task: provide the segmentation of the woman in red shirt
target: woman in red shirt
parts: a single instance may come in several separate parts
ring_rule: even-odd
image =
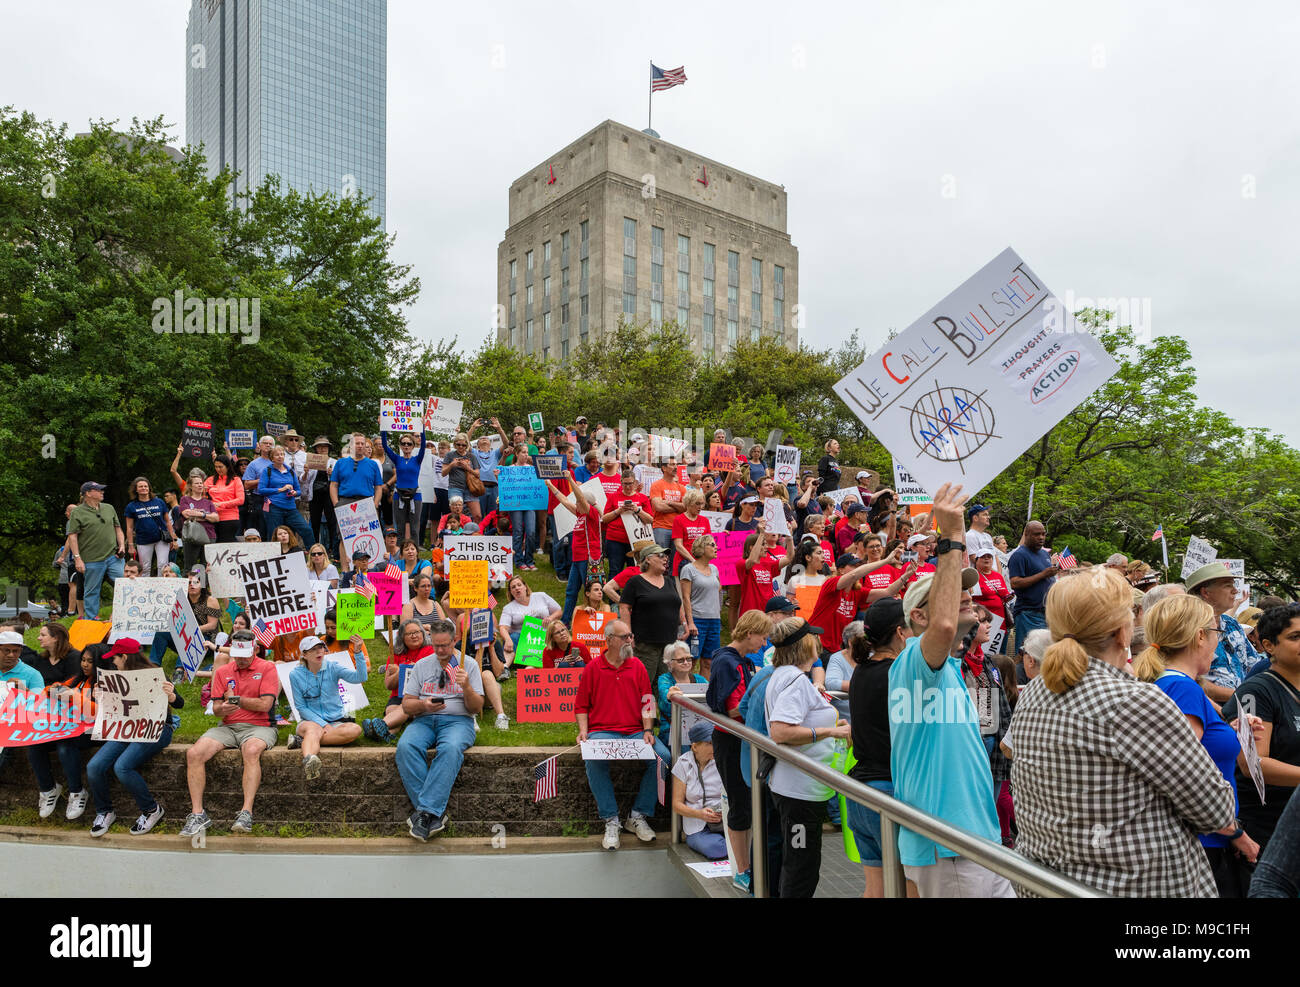
[[[551,480],[547,479],[546,484],[557,503],[557,508],[564,508],[576,517],[576,521],[571,538],[571,549],[572,563],[570,567],[561,619],[564,624],[570,623],[572,615],[586,581],[589,568],[594,570],[601,560],[601,513],[596,505],[588,501],[580,485],[572,484],[572,498],[566,497]]]
[[[406,722],[409,718],[402,709],[399,687],[402,666],[409,666],[435,652],[429,643],[423,625],[414,619],[403,622],[400,626],[397,645],[384,669],[384,686],[390,690],[390,696],[383,718],[362,719],[361,728],[368,738],[396,744],[398,738],[392,731]]]
[[[773,594],[773,581],[778,574],[792,562],[794,550],[793,539],[787,534],[784,539],[785,549],[784,555],[778,558],[768,553],[768,537],[766,533],[766,521],[760,520],[756,531],[746,538],[743,550],[744,558],[735,562],[741,590],[739,616],[751,610],[764,610],[767,601]]]
[[[551,624],[547,632],[545,648],[542,655],[543,668],[572,667],[583,667],[593,659],[585,644],[573,641],[568,627],[558,621]]]
[[[623,518],[629,514],[649,525],[653,520],[652,506],[649,498],[639,491],[635,474],[629,471],[622,474],[620,491],[613,495],[607,495],[606,510],[601,519],[604,526],[605,543],[609,559],[610,577],[615,578],[628,568],[628,558],[631,553],[631,545]],[[601,473],[602,486],[606,483],[605,474]],[[638,569],[634,564],[631,568],[634,574]]]
[[[673,522],[672,531],[672,540],[675,552],[674,563],[674,572],[679,575],[683,565],[691,564],[694,560],[691,550],[694,540],[699,536],[710,533],[711,527],[708,520],[699,516],[704,504],[704,495],[700,490],[693,488],[687,490],[683,498],[684,513],[677,515]]]
[[[1003,630],[1006,628],[1006,602],[1013,594],[1004,577],[995,567],[996,553],[991,549],[984,549],[975,560],[975,567],[979,575],[978,591],[972,594],[972,602],[987,609],[991,615],[1001,618]],[[1007,636],[1004,632],[999,652],[1005,654],[1007,645]]]

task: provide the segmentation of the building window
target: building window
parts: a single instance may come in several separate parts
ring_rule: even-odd
[[[570,244],[570,238],[568,230],[561,233],[561,250],[562,254],[567,254]]]
[[[526,305],[531,306],[534,301],[534,286],[530,284],[526,286]]]
[[[551,241],[547,240],[543,245],[543,266],[549,269],[552,255],[551,250]]]
[[[652,324],[657,327],[662,325],[663,317],[663,309],[662,302],[651,300],[650,307],[650,319]]]
[[[516,323],[517,301],[517,293],[511,293],[509,297],[509,323],[512,327]]]
[[[561,340],[561,358],[562,362],[567,362],[569,358],[569,342],[566,340]]]
[[[589,241],[589,223],[587,220],[583,220],[580,224],[580,241],[585,244]]]
[[[678,266],[680,271],[685,271],[689,272],[690,268],[689,261],[689,255],[690,241],[689,237],[682,235],[678,235],[677,239],[679,262]]]
[[[632,292],[623,292],[623,313],[635,318],[636,310],[636,294]]]
[[[561,292],[566,298],[570,287],[569,268],[566,266],[561,270],[562,284]]]
[[[530,250],[526,252],[526,271],[532,271],[534,267],[534,252]]]
[[[739,253],[734,251],[728,251],[728,277],[729,283],[733,283],[738,285],[739,257]]]
[[[623,259],[623,274],[625,278],[630,278],[635,279],[636,275],[636,257],[625,255]]]
[[[564,303],[561,307],[561,324],[567,326],[569,322],[569,303]]]
[[[774,299],[773,304],[773,330],[776,335],[783,335],[784,331],[784,303],[782,299]]]
[[[684,330],[688,329],[689,319],[689,308],[682,302],[689,297],[689,274],[684,271],[678,271],[678,296],[677,321],[680,327]]]
[[[733,320],[728,320],[727,327],[727,347],[728,351],[736,349],[738,338],[738,322]]]
[[[509,345],[512,350],[516,344],[516,331],[514,326],[511,326],[509,330]]]
[[[509,272],[509,276],[512,282],[517,278],[517,259],[513,259],[510,261]]]
[[[708,312],[703,315],[702,346],[704,351],[711,354],[714,350],[714,316]]]
[[[624,217],[624,238],[628,240],[635,240],[637,223],[635,219]]]
[[[544,301],[549,302],[550,296],[550,284],[551,280],[550,276],[545,276],[543,279],[543,291]]]
[[[580,263],[580,278],[581,284],[585,287],[588,281],[589,273],[589,258],[583,258]]]
[[[715,263],[715,246],[706,242],[703,246],[703,262],[706,273],[711,273]]]
[[[529,319],[526,323],[525,342],[525,353],[531,353],[533,350],[533,320]]]

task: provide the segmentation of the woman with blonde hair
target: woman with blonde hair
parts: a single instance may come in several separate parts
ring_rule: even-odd
[[[1054,641],[1044,655],[1041,673],[1021,693],[1005,744],[1014,752],[1011,775],[1019,834],[1016,849],[1027,857],[1110,894],[1125,897],[1214,897],[1216,888],[1212,871],[1193,834],[1220,831],[1235,821],[1233,791],[1206,750],[1187,727],[1185,718],[1158,688],[1126,674],[1133,629],[1131,586],[1118,572],[1098,566],[1087,574],[1057,582],[1048,592],[1045,615]]]
[[[1147,648],[1134,660],[1134,672],[1141,681],[1152,682],[1174,702],[1235,793],[1234,766],[1245,763],[1235,727],[1226,723],[1197,681],[1209,672],[1219,640],[1218,624],[1212,607],[1197,595],[1178,594],[1158,601],[1144,619],[1148,638]],[[1260,847],[1236,822],[1224,831],[1200,835],[1199,839],[1208,860],[1221,898],[1247,898],[1252,871],[1241,862],[1256,863]]]

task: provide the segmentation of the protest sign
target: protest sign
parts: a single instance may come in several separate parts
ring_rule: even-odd
[[[409,600],[409,584],[405,575],[391,577],[382,572],[367,573],[367,581],[376,589],[375,612],[376,616],[400,616],[403,604]]]
[[[457,400],[430,396],[425,403],[424,426],[425,431],[440,436],[452,436],[458,433],[463,412],[463,402]]]
[[[277,439],[290,430],[290,426],[286,423],[275,423],[264,420],[263,425],[265,434],[269,435]]]
[[[710,443],[708,466],[710,470],[736,470],[739,466],[735,447],[725,443]]]
[[[614,612],[604,611],[589,612],[579,609],[574,612],[572,626],[572,636],[573,640],[586,646],[594,660],[604,653],[605,647],[604,632],[607,622],[618,618]]]
[[[726,525],[732,518],[732,513],[724,511],[719,512],[709,511],[701,511],[700,516],[706,518],[710,526],[710,532],[715,534],[726,530]]]
[[[338,593],[335,603],[337,640],[349,640],[354,635],[358,635],[364,639],[373,639],[375,628],[375,600],[353,590],[343,590]]]
[[[511,536],[453,535],[444,536],[444,546],[443,569],[444,573],[450,573],[450,563],[453,559],[484,560],[488,562],[492,570],[513,573],[513,553]]]
[[[797,479],[801,456],[801,452],[797,447],[785,446],[778,446],[775,452],[774,479],[776,483],[786,485],[795,483]]]
[[[627,533],[632,550],[636,551],[654,541],[653,528],[652,523],[642,521],[637,515],[625,512],[622,516],[622,522]]]
[[[343,567],[351,567],[351,555],[354,550],[367,551],[372,561],[381,558],[383,548],[382,529],[372,497],[337,507],[335,511],[342,544],[341,551]]]
[[[70,646],[80,651],[89,645],[101,643],[106,639],[111,629],[111,621],[87,620],[89,619],[75,619],[68,629]]]
[[[225,429],[225,447],[232,452],[240,450],[251,450],[256,448],[257,438],[255,429]]]
[[[366,694],[363,683],[353,683],[337,679],[337,686],[342,708],[345,715],[367,708],[371,702]],[[290,718],[295,721],[300,721],[302,717],[297,708],[291,680],[291,668],[279,676],[280,683],[290,707]],[[323,657],[322,665],[335,665],[348,670],[352,670],[357,667],[348,651],[329,653]],[[410,666],[399,666],[403,670]],[[397,694],[401,696],[401,685]]]
[[[565,466],[566,458],[558,453],[553,455],[540,455],[533,458],[534,463],[538,477],[544,479],[563,479],[566,474]]]
[[[720,582],[722,586],[738,585],[740,581],[735,564],[743,559],[743,544],[751,531],[718,532],[713,536],[718,546],[718,553],[713,561],[720,573]]]
[[[656,755],[653,746],[644,742],[639,734],[626,738],[611,738],[584,740],[580,743],[583,760],[656,760]]]
[[[607,500],[607,495],[598,478],[593,478],[580,485],[589,507],[594,505],[600,514],[604,513]],[[554,512],[554,519],[557,539],[563,539],[576,527],[577,519],[574,514],[562,507],[558,507]],[[570,494],[570,499],[577,500]]]
[[[304,463],[304,470],[327,470],[329,466],[329,455],[322,453],[306,453]]]
[[[676,481],[684,486],[689,485],[690,481],[688,466],[684,464],[679,464],[676,468]]]
[[[192,420],[186,420],[184,425],[181,443],[182,447],[182,460],[205,460],[210,461],[211,455],[214,450],[213,429],[212,423]]]
[[[478,609],[471,612],[470,625],[468,639],[470,645],[475,646],[491,643],[495,634],[495,627],[492,609]]]
[[[92,739],[96,741],[155,742],[160,740],[169,717],[168,700],[163,688],[164,674],[162,667],[127,671],[101,669],[98,673],[99,688],[96,715],[92,730]]]
[[[767,533],[783,536],[790,534],[789,523],[786,518],[784,503],[778,498],[766,498],[763,502],[763,519],[766,523],[766,529]]]
[[[183,671],[186,681],[193,681],[196,673],[206,657],[205,642],[186,592],[178,590],[169,612],[169,622],[168,626],[178,657],[178,667]]]
[[[409,432],[422,433],[425,414],[423,399],[380,398],[380,407],[379,426],[381,432]]]
[[[119,578],[115,581],[109,641],[113,642],[121,638],[133,638],[145,644],[152,643],[156,631],[171,632],[171,610],[178,594],[183,593],[187,583],[182,580],[160,577],[139,577],[134,579]]]
[[[524,668],[519,671],[517,682],[517,703],[516,722],[539,722],[570,723],[575,720],[574,702],[583,668],[570,667],[549,669],[535,668]]]
[[[530,615],[522,620],[520,626],[520,634],[516,647],[514,664],[518,666],[528,666],[540,668],[542,664],[542,653],[544,649],[546,632],[541,620]]]
[[[690,750],[689,734],[691,729],[697,722],[706,722],[702,716],[683,706],[680,713],[680,723],[679,744],[681,751]],[[678,685],[684,695],[703,703],[707,690],[707,683],[697,683],[693,681]]]
[[[1028,447],[1110,379],[1119,367],[1093,336],[1080,327],[1034,272],[1009,248],[833,386],[839,397],[928,492],[952,480],[973,491],[983,488]]]
[[[315,628],[315,611],[312,604],[305,557],[299,551],[289,554],[240,564],[241,578],[244,584],[248,615],[251,621],[263,620],[276,636]]]
[[[652,488],[654,483],[664,478],[663,470],[653,467],[644,466],[640,468],[639,479],[641,492],[648,497]]]
[[[1006,634],[1005,620],[1002,616],[992,615],[988,633],[990,638],[983,646],[983,652],[985,656],[995,655],[999,652],[1002,641]]]
[[[49,691],[29,692],[17,681],[0,681],[0,747],[20,747],[46,743],[80,736],[93,724],[94,718],[83,706],[81,691],[51,687]]]
[[[687,440],[652,434],[648,434],[648,444],[653,458],[657,460],[680,457],[686,449],[688,444]]]
[[[241,564],[283,555],[282,546],[276,542],[251,542],[247,543],[211,543],[204,545],[205,560],[208,566],[209,588],[213,595],[221,598],[244,597],[244,586],[240,573]]]
[[[850,497],[855,500],[861,503],[861,496],[855,487],[847,487],[825,492],[824,496],[830,497],[836,508],[841,508],[845,500]]]
[[[548,506],[548,490],[532,465],[502,467],[499,476],[499,505],[502,510],[546,510]]]
[[[450,562],[450,605],[453,609],[462,610],[484,606],[487,601],[489,574],[489,562],[482,560],[465,560],[457,559]]]
[[[796,604],[796,615],[810,621],[822,588],[820,584],[813,586],[799,586],[794,588],[794,592]],[[836,578],[835,575],[827,578]]]
[[[1245,575],[1244,563],[1244,559],[1220,559],[1216,557],[1215,561],[1222,562],[1227,569],[1229,574],[1235,577],[1244,579]]]
[[[543,432],[544,428],[543,417],[540,412],[529,413],[529,427],[532,433],[539,434]]]
[[[895,461],[893,465],[894,469],[894,489],[896,496],[895,503],[899,506],[916,504],[921,505],[928,505],[933,503],[932,498],[904,466]]]
[[[1195,536],[1191,536],[1184,557],[1180,578],[1185,579],[1194,571],[1216,560],[1218,551],[1209,543]]]
[[[1265,784],[1259,755],[1248,715],[1241,715],[1245,711],[1239,710],[1237,730],[1239,744],[1250,775],[1256,787],[1261,805],[1265,804]]]
[[[336,590],[332,589],[328,581],[322,580],[312,580],[310,586],[312,604],[316,617],[316,627],[318,635],[323,633],[325,613],[333,605]]]

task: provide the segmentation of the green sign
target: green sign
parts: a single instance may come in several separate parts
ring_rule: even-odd
[[[516,647],[514,664],[539,668],[543,665],[542,656],[545,645],[546,632],[540,618],[529,616],[521,622],[519,639]]]
[[[530,429],[533,433],[538,434],[543,433],[544,427],[543,418],[541,412],[529,413],[529,423]]]
[[[354,634],[366,639],[374,639],[375,599],[356,592],[345,592],[338,593],[336,599],[337,639],[345,642]]]

